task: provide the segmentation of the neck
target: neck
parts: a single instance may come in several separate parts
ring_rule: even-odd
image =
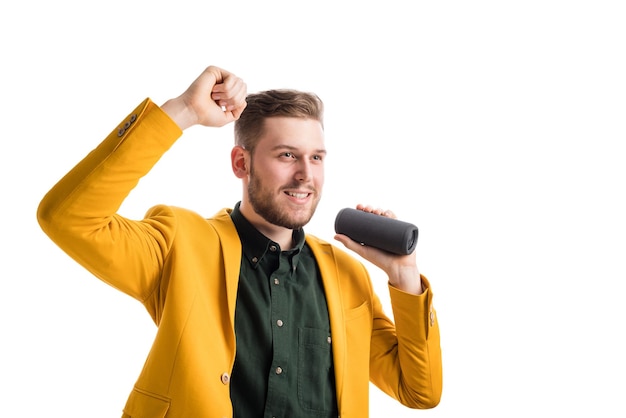
[[[283,251],[291,249],[294,245],[293,240],[293,231],[294,230],[272,224],[256,213],[250,204],[244,201],[242,201],[239,209],[242,214],[257,230],[270,239],[275,242],[278,243]]]

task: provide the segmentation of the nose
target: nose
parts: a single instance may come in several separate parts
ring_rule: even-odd
[[[296,179],[301,182],[309,181],[312,177],[312,171],[311,162],[306,159],[300,159],[297,164]]]

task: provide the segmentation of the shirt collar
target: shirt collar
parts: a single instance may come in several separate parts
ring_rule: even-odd
[[[258,264],[268,252],[276,252],[280,251],[280,245],[264,235],[253,226],[243,215],[240,210],[240,206],[241,202],[237,202],[230,215],[233,222],[236,228],[241,241],[244,255],[255,268]],[[286,251],[292,255],[291,261],[293,266],[297,265],[298,258],[305,243],[305,234],[303,229],[299,229],[292,232],[292,238],[295,245],[293,249]]]

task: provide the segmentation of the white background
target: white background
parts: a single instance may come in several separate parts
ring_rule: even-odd
[[[58,249],[39,229],[34,212],[44,193],[147,96],[160,103],[180,93],[209,63],[227,68],[246,80],[250,91],[286,87],[317,92],[326,103],[327,177],[324,199],[307,231],[332,241],[334,216],[340,208],[363,202],[393,209],[400,218],[419,225],[418,258],[422,272],[432,281],[442,334],[444,391],[440,406],[427,412],[406,409],[371,387],[372,417],[499,417],[564,416],[625,417],[626,361],[624,292],[626,236],[625,198],[626,15],[620,1],[417,1],[303,2],[291,1],[205,2],[123,1],[91,2],[39,1],[3,3],[0,7],[2,148],[0,162],[2,232],[0,310],[2,341],[0,348],[0,415],[10,417],[118,417],[148,351],[155,329],[141,304],[96,280]],[[208,216],[240,199],[240,186],[228,167],[232,129],[191,128],[125,202],[121,213],[137,219],[153,204],[164,203],[188,207]],[[372,274],[382,299],[388,304],[385,278],[372,267]]]

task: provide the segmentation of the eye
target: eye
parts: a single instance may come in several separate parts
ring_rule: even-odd
[[[313,160],[320,161],[324,160],[323,159],[323,156],[321,155],[314,155],[313,158]]]
[[[291,159],[295,158],[295,155],[291,152],[284,152],[280,155],[283,157],[287,158],[291,158]]]

